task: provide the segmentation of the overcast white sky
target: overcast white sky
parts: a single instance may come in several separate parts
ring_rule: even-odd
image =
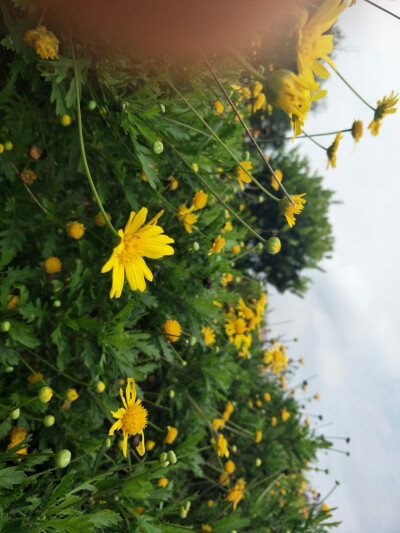
[[[399,216],[400,208],[399,151],[400,112],[385,117],[378,137],[372,137],[367,129],[373,112],[354,96],[333,72],[324,88],[328,89],[327,107],[308,119],[305,126],[307,134],[349,128],[355,118],[364,121],[364,136],[355,149],[353,139],[347,134],[339,146],[336,169],[326,170],[326,154],[310,142],[298,140],[301,152],[310,158],[312,168],[325,176],[325,186],[336,191],[336,197],[344,203],[330,208],[336,242],[333,259],[323,264],[327,272],[310,274],[314,281],[312,288],[303,300],[291,295],[280,295],[270,290],[270,322],[293,321],[273,328],[274,335],[281,333],[288,337],[299,337],[299,343],[290,347],[291,356],[304,355],[306,365],[300,377],[316,376],[309,384],[309,393],[320,392],[321,400],[312,404],[308,411],[324,415],[324,420],[333,424],[320,430],[327,435],[351,436],[351,444],[335,441],[336,448],[351,451],[351,457],[331,452],[321,456],[321,467],[329,467],[332,475],[319,474],[314,479],[315,486],[324,494],[339,480],[341,485],[326,502],[331,506],[339,506],[333,517],[344,521],[337,531],[341,533],[395,533],[400,531],[400,366],[400,316],[399,307],[400,285]],[[400,93],[400,21],[359,0],[357,4],[343,13],[338,24],[345,36],[335,56],[335,64],[341,73],[372,106],[393,90]],[[378,4],[400,15],[399,0],[375,0]],[[322,144],[328,147],[334,138],[319,138]]]

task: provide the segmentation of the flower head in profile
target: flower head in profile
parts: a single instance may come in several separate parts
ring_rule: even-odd
[[[379,135],[378,134],[382,123],[382,119],[388,114],[392,114],[396,112],[397,108],[394,107],[397,103],[400,97],[392,91],[390,95],[385,97],[381,100],[377,101],[377,108],[375,109],[373,121],[369,124],[368,129],[370,129],[373,136]]]
[[[7,296],[7,308],[8,310],[13,309],[18,305],[20,298],[19,296],[10,294],[10,295]]]
[[[194,208],[193,206],[189,208],[184,205],[182,205],[178,208],[177,213],[178,219],[183,223],[185,230],[189,233],[193,233],[193,227],[197,222],[198,219],[196,214],[193,212]]]
[[[361,120],[355,120],[352,125],[351,132],[351,134],[354,139],[355,143],[358,143],[363,134],[363,124]]]
[[[242,191],[244,190],[244,186],[243,183],[250,183],[252,180],[250,176],[245,172],[245,170],[249,172],[252,168],[252,163],[249,161],[243,161],[239,164],[241,165],[237,167],[237,180],[239,184]]]
[[[137,290],[144,291],[146,287],[145,277],[148,281],[153,281],[153,275],[143,258],[158,259],[166,255],[171,255],[175,252],[170,245],[174,240],[163,233],[163,228],[157,224],[158,219],[162,216],[163,211],[161,211],[149,222],[145,225],[148,209],[143,207],[136,213],[132,211],[124,230],[120,229],[118,233],[120,240],[119,244],[115,247],[110,258],[101,269],[102,274],[112,270],[112,285],[110,293],[110,298],[121,296],[125,279],[125,274],[131,290]]]
[[[304,76],[307,81],[314,81],[313,73],[324,79],[329,78],[329,72],[317,59],[322,59],[335,69],[335,66],[328,55],[332,52],[333,46],[333,34],[326,34],[341,13],[347,7],[347,1],[337,0],[325,0],[322,3],[310,18],[307,9],[303,8],[300,9],[299,16],[295,31],[297,58],[297,63],[299,74]]]
[[[290,227],[294,225],[296,220],[294,215],[300,214],[304,207],[305,202],[307,201],[303,198],[306,193],[299,195],[295,195],[291,196],[292,199],[295,205],[292,205],[290,201],[285,197],[282,198],[279,203],[280,204],[280,208],[282,212],[285,216]]]
[[[43,59],[55,59],[58,54],[58,48],[59,42],[53,33],[47,30],[45,26],[39,26],[34,29],[27,30],[24,36],[24,40],[27,44],[35,49],[37,54]]]
[[[206,326],[201,329],[204,336],[204,342],[207,346],[211,346],[216,343],[215,332],[211,327]]]
[[[121,387],[120,394],[123,406],[116,411],[111,413],[117,420],[112,426],[109,431],[109,435],[113,435],[116,430],[122,430],[123,434],[122,450],[125,457],[127,456],[127,445],[129,436],[139,436],[140,440],[136,447],[137,452],[142,456],[145,452],[144,435],[143,430],[146,428],[148,415],[147,411],[142,405],[140,399],[136,397],[136,392],[135,383],[133,378],[128,377],[125,398]]]
[[[105,219],[102,213],[100,211],[94,218],[95,224],[100,227],[104,227],[106,223]],[[111,217],[110,213],[106,213],[107,218],[111,221]]]
[[[214,240],[212,246],[207,254],[210,255],[214,253],[218,253],[222,250],[224,246],[226,241],[225,238],[218,235]]]
[[[336,155],[339,143],[343,136],[341,132],[338,132],[333,142],[329,147],[327,150],[327,153],[328,159],[327,167],[328,169],[330,164],[332,168],[336,168]]]
[[[165,438],[164,441],[167,444],[172,444],[176,438],[178,434],[178,429],[175,427],[168,426],[167,429],[167,433]]]
[[[225,437],[220,433],[219,433],[217,439],[211,439],[211,442],[215,450],[220,457],[229,457],[228,443]]]
[[[238,504],[244,497],[244,490],[246,485],[246,481],[242,478],[237,481],[237,482],[234,487],[230,490],[228,492],[225,497],[226,501],[229,501],[233,503],[233,509],[236,510]]]

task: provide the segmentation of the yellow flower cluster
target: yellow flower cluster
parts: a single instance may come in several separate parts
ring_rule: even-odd
[[[288,362],[286,354],[286,350],[284,346],[277,342],[272,349],[268,349],[264,351],[264,356],[263,360],[268,369],[270,369],[274,374],[279,376],[281,373],[285,371],[288,365]]]
[[[55,59],[58,54],[58,48],[59,42],[53,33],[47,30],[45,26],[38,26],[36,29],[27,30],[24,36],[24,40],[27,44],[35,49],[37,54],[43,59]]]

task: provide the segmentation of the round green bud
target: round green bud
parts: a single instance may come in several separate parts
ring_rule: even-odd
[[[164,104],[160,104],[159,106],[161,113],[165,113],[166,109]]]
[[[281,242],[279,238],[277,237],[273,237],[269,238],[265,246],[267,253],[272,254],[277,254],[281,249]]]
[[[20,414],[20,410],[21,409],[17,408],[10,413],[10,418],[13,420],[15,420],[19,418]]]
[[[45,427],[50,427],[54,425],[55,421],[55,417],[52,415],[46,415],[43,419],[43,423]]]
[[[243,155],[243,159],[244,161],[248,161],[250,158],[250,153],[247,151],[245,151]]]
[[[164,461],[166,462],[161,463],[161,467],[164,468],[168,467],[169,463],[170,465],[169,461]]]
[[[171,450],[169,450],[167,454],[168,461],[172,464],[176,464],[177,462],[177,458],[175,452]]]
[[[261,253],[262,252],[264,248],[263,243],[259,242],[258,242],[255,248],[255,250],[257,253]]]
[[[188,500],[185,504],[185,510],[188,512],[189,511],[191,506],[191,502],[189,501]]]
[[[107,449],[111,447],[111,441],[110,437],[107,437],[105,441],[104,445]]]
[[[59,308],[61,305],[61,301],[57,299],[55,301],[54,299],[53,305],[54,307]]]
[[[217,355],[220,351],[220,349],[218,345],[216,348],[215,346],[215,353],[217,353]]]
[[[232,447],[231,447],[233,452],[236,453],[237,451],[237,446],[236,445],[232,445]]]
[[[103,106],[99,108],[99,113],[101,116],[105,116],[107,113],[107,109]]]
[[[62,449],[57,452],[55,456],[55,464],[57,468],[63,468],[67,467],[71,460],[71,452],[67,449]]]
[[[38,393],[38,397],[41,403],[47,403],[51,400],[53,393],[52,389],[50,387],[46,387],[46,386],[40,389]]]
[[[260,203],[264,202],[265,198],[263,195],[259,195],[258,198],[258,202]]]
[[[6,366],[5,368],[5,372],[8,373],[10,373],[14,371],[14,368],[11,366]]]
[[[185,366],[183,367],[187,366],[187,361],[186,360],[182,360],[181,362],[182,366]]]
[[[237,533],[237,531],[235,530],[231,530],[230,533]]]
[[[191,336],[189,342],[190,346],[195,346],[197,342],[197,340],[195,336]]]
[[[180,516],[182,519],[186,518],[187,514],[187,512],[183,506],[181,506],[180,509]]]
[[[8,332],[10,329],[11,325],[9,321],[2,321],[0,325],[0,330],[3,332]]]
[[[167,461],[167,454],[168,453],[164,452],[160,454],[159,459],[160,464],[161,464]]]
[[[169,392],[169,398],[172,399],[175,397],[175,392],[172,388]]]
[[[94,100],[90,100],[87,105],[87,108],[91,111],[95,110],[97,106],[97,104]]]
[[[259,458],[256,458],[255,462],[255,466],[257,467],[261,466],[262,462],[263,461]]]
[[[4,143],[4,147],[6,151],[11,151],[13,148],[13,143],[9,141],[8,141]]]
[[[161,154],[163,152],[164,148],[163,144],[161,141],[157,141],[153,143],[153,153],[157,155]]]
[[[193,249],[194,251],[198,251],[200,248],[200,246],[198,242],[196,240],[193,244]]]

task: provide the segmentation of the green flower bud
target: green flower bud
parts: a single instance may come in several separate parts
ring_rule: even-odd
[[[187,513],[186,509],[182,506],[180,508],[180,516],[182,519],[186,518],[187,514]]]
[[[233,452],[236,453],[237,451],[237,446],[236,445],[232,445],[232,447],[231,447]]]
[[[38,395],[38,397],[41,403],[47,403],[51,400],[53,393],[52,389],[49,387],[43,387],[39,390]]]
[[[97,107],[97,103],[93,100],[90,100],[87,105],[87,108],[91,111],[92,111]]]
[[[169,461],[166,461],[162,463],[161,466],[163,468],[169,467],[167,466],[170,464]]]
[[[163,152],[164,148],[163,144],[161,141],[157,141],[153,143],[153,153],[157,155],[161,154]]]
[[[159,106],[161,113],[165,113],[166,109],[164,104],[160,104]]]
[[[107,437],[104,444],[105,448],[107,449],[111,447],[111,441],[110,437]]]
[[[220,351],[220,349],[218,345],[216,348],[215,346],[215,353],[217,353],[217,355]]]
[[[261,253],[262,252],[264,248],[263,243],[259,242],[258,242],[255,248],[255,250],[257,253]]]
[[[183,360],[181,362],[182,366],[185,366],[183,367],[187,366],[187,361]]]
[[[200,246],[198,242],[196,240],[193,244],[193,249],[194,251],[198,251],[200,248]]]
[[[174,452],[175,451],[169,450],[167,454],[168,461],[172,464],[176,464],[177,462],[177,458]]]
[[[188,500],[185,504],[185,509],[188,513],[189,511],[191,506],[191,502],[189,501]]]
[[[53,306],[57,308],[61,306],[61,301],[57,299],[55,301],[54,299]]]
[[[55,417],[52,415],[46,415],[43,419],[43,423],[45,427],[50,427],[54,425],[55,421]]]
[[[10,413],[10,418],[13,420],[15,420],[19,418],[20,414],[20,410],[21,409],[17,408]]]
[[[0,325],[0,330],[3,332],[8,332],[10,329],[11,325],[9,321],[2,321]]]
[[[197,342],[197,340],[195,336],[191,336],[189,342],[190,346],[195,346]]]
[[[172,388],[169,392],[169,398],[172,399],[175,397],[175,392]]]
[[[4,143],[4,147],[6,151],[11,151],[13,148],[13,143],[9,141],[8,141]]]
[[[160,454],[159,459],[160,464],[166,462],[167,460],[167,454],[168,453],[164,452]]]
[[[57,468],[65,468],[70,463],[71,459],[71,452],[67,449],[62,449],[57,452],[55,456],[55,464]]]
[[[257,467],[261,466],[262,462],[263,461],[259,458],[256,458],[255,462],[255,466]]]
[[[5,368],[5,372],[8,373],[10,373],[14,371],[14,368],[11,366],[6,366]]]
[[[244,161],[248,161],[250,158],[250,153],[247,151],[245,151],[243,155],[243,159]]]
[[[277,237],[273,237],[269,238],[265,246],[267,253],[272,254],[277,254],[281,249],[281,242],[279,238]]]

